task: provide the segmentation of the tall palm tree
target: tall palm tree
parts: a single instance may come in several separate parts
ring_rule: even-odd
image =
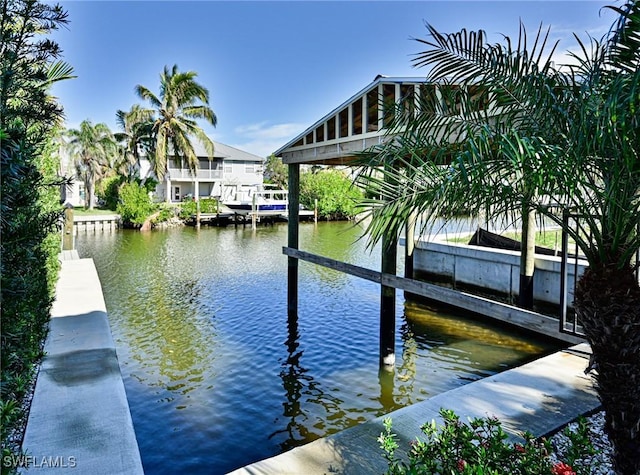
[[[160,76],[160,90],[157,96],[147,88],[141,85],[136,86],[136,91],[139,97],[149,102],[153,109],[149,109],[157,114],[153,122],[152,131],[154,139],[154,150],[151,156],[152,160],[152,168],[158,180],[162,181],[167,173],[169,155],[173,155],[182,166],[184,162],[194,175],[198,165],[198,160],[191,140],[194,136],[205,148],[210,158],[213,157],[214,147],[213,142],[197,124],[196,119],[203,119],[214,126],[218,123],[215,113],[209,106],[209,91],[194,80],[198,73],[192,71],[184,72],[179,72],[176,64],[171,70],[166,66]]]
[[[84,181],[86,195],[85,208],[94,209],[94,195],[95,185],[98,180],[105,177],[112,169],[112,164],[117,152],[116,141],[108,126],[104,123],[92,124],[90,120],[84,120],[80,125],[79,129],[69,129],[66,134],[69,139],[68,150],[74,162],[78,176]]]
[[[119,174],[127,177],[129,181],[139,176],[140,170],[140,158],[143,153],[149,156],[153,151],[152,133],[153,121],[153,115],[152,111],[143,108],[138,104],[132,106],[129,111],[118,110],[116,113],[116,122],[122,132],[117,132],[113,135],[121,144],[121,154],[117,166]]]
[[[431,66],[429,78],[441,82],[451,81],[457,85],[459,106],[453,114],[446,108],[447,101],[422,101],[420,113],[393,131],[399,135],[366,155],[371,165],[390,164],[376,174],[361,175],[366,185],[382,198],[367,201],[372,219],[369,230],[374,240],[399,233],[412,212],[419,211],[430,217],[463,207],[477,209],[489,202],[488,215],[532,209],[565,228],[581,249],[590,264],[576,287],[574,307],[593,351],[592,364],[596,386],[606,414],[606,430],[615,447],[614,460],[616,472],[627,475],[640,473],[640,287],[631,261],[640,246],[640,5],[637,0],[628,0],[620,7],[611,7],[620,17],[602,40],[579,41],[582,50],[571,67],[557,67],[549,60],[557,45],[547,45],[548,33],[540,30],[530,43],[523,26],[516,44],[508,38],[501,44],[487,45],[483,31],[442,34],[429,25],[430,39],[418,41],[428,48],[414,59],[418,66]],[[563,206],[566,211],[580,216],[578,229],[568,226],[550,202]],[[477,91],[484,93],[494,107],[478,108]]]

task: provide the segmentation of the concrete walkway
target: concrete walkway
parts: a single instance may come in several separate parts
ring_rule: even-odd
[[[440,408],[452,409],[466,421],[468,417],[497,416],[512,440],[520,439],[520,433],[527,430],[536,436],[543,436],[581,415],[599,408],[599,403],[590,377],[585,375],[584,371],[588,364],[589,348],[585,343],[522,366],[463,386],[328,437],[318,440],[275,457],[263,460],[231,472],[235,475],[261,474],[294,475],[343,474],[356,475],[383,474],[387,467],[377,440],[383,429],[383,418],[392,417],[394,433],[398,434],[401,449],[406,450],[408,442],[421,435],[420,426],[434,419],[440,422],[438,413]]]
[[[67,251],[60,256],[62,267],[56,289],[56,299],[52,308],[49,333],[44,348],[46,355],[40,368],[23,443],[23,450],[28,454],[29,474],[70,473],[77,475],[123,474],[132,475],[143,474],[143,469],[113,340],[111,334],[101,287],[93,260],[77,258],[75,251]]]

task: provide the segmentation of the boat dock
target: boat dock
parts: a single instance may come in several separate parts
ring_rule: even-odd
[[[93,215],[73,215],[73,221],[74,227],[76,231],[84,230],[111,229],[119,227],[121,219],[119,215],[114,213],[115,214]]]
[[[284,222],[288,220],[288,212],[268,210],[251,211],[244,213],[237,213],[221,204],[219,213],[200,213],[200,225],[216,226],[241,225],[246,226],[248,223],[254,226],[259,223],[268,224],[273,224],[276,222]],[[299,210],[300,220],[310,221],[315,219],[315,212],[312,210]],[[192,214],[187,224],[196,225],[197,218],[197,214]]]

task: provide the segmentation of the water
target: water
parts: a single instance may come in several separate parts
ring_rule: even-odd
[[[397,369],[393,375],[378,374],[379,287],[373,283],[300,261],[299,311],[297,320],[288,320],[286,308],[287,258],[280,252],[287,239],[286,224],[252,230],[248,228],[180,228],[143,233],[125,230],[80,232],[75,241],[81,257],[93,257],[99,273],[145,471],[150,474],[189,473],[224,473],[461,385],[523,363],[554,349],[547,343],[458,315],[454,316],[407,301],[398,292],[396,337]],[[364,241],[357,241],[362,231],[348,223],[301,224],[300,249],[374,269],[379,269],[380,251],[368,252]]]

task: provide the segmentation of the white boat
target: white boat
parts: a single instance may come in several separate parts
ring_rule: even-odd
[[[221,198],[221,203],[226,206],[237,214],[247,214],[251,212],[255,212],[265,214],[285,214],[288,210],[288,190],[278,188],[273,185],[264,184],[255,186],[243,186],[227,185]]]

